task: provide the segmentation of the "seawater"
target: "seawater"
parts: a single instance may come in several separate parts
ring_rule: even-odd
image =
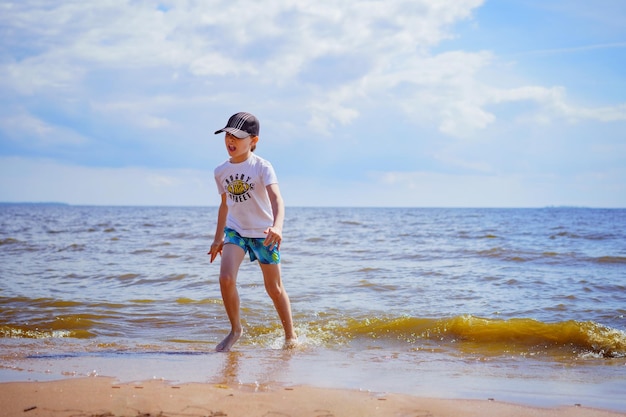
[[[182,381],[311,383],[426,394],[482,395],[482,390],[507,390],[536,396],[545,390],[562,395],[586,396],[588,403],[626,410],[622,394],[626,391],[626,210],[574,208],[511,209],[381,208],[288,208],[281,253],[284,283],[290,296],[301,347],[289,353],[281,349],[282,329],[270,300],[265,293],[258,264],[244,261],[238,279],[245,333],[230,355],[213,354],[213,347],[227,334],[228,324],[219,292],[219,260],[211,264],[206,254],[213,239],[217,209],[213,207],[101,207],[0,204],[0,381],[65,377],[100,374],[132,379],[152,376]]]

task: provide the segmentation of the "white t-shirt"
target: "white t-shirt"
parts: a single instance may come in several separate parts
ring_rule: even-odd
[[[237,231],[242,237],[259,238],[265,238],[264,230],[273,225],[274,219],[270,200],[266,189],[268,185],[278,183],[277,177],[271,164],[267,161],[253,153],[246,161],[239,163],[232,163],[228,160],[215,168],[214,174],[219,194],[225,193],[228,207],[228,214],[225,226]]]

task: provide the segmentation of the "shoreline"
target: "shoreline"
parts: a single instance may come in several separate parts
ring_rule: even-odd
[[[541,410],[586,409],[604,410],[616,416],[626,416],[626,405],[621,394],[626,383],[623,378],[621,360],[613,366],[602,366],[603,372],[599,374],[594,366],[572,367],[546,367],[544,362],[530,363],[525,359],[504,363],[500,361],[452,361],[445,355],[440,357],[432,353],[415,363],[415,354],[409,354],[408,360],[401,353],[381,350],[355,352],[323,349],[304,349],[293,351],[242,348],[242,350],[225,353],[192,351],[180,352],[155,352],[61,353],[55,349],[18,360],[14,357],[5,367],[0,367],[0,400],[5,390],[11,390],[23,383],[22,396],[35,384],[61,385],[75,381],[94,386],[94,381],[107,380],[109,385],[128,386],[135,384],[162,384],[181,387],[186,386],[227,387],[235,392],[266,392],[286,390],[290,387],[346,392],[360,392],[379,396],[384,395],[403,396],[420,400],[487,402],[515,405]],[[29,417],[37,414],[22,411],[20,416]],[[77,414],[96,417],[101,414]],[[39,406],[23,404],[24,408]],[[0,410],[5,409],[1,400]]]
[[[188,417],[281,416],[315,417],[324,416],[405,416],[409,417],[444,416],[471,417],[485,416],[590,417],[622,417],[626,414],[613,411],[576,405],[544,408],[529,405],[504,402],[489,398],[483,400],[431,398],[397,393],[383,393],[346,389],[323,388],[305,385],[286,386],[267,384],[262,386],[207,383],[193,383],[173,384],[160,380],[119,383],[112,377],[83,377],[42,382],[0,382],[0,403],[5,417],[74,416],[111,417],[134,416]]]

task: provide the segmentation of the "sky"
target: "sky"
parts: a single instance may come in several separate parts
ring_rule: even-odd
[[[61,202],[79,205],[217,206],[220,201],[212,170],[227,158],[223,135],[214,135],[234,112],[248,111],[260,118],[260,140],[255,153],[273,163],[286,206],[483,207],[534,207],[559,206],[626,207],[626,2],[620,0],[231,0],[97,0],[0,0],[0,202]]]

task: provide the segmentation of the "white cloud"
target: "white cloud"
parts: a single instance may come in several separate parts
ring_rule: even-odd
[[[538,175],[534,176],[510,175],[460,175],[426,172],[391,172],[371,172],[367,181],[352,181],[338,178],[332,188],[310,178],[289,178],[281,182],[281,190],[287,205],[302,206],[334,206],[427,207],[536,207],[555,205],[590,205],[588,200],[579,193],[583,190],[591,193],[594,198],[592,206],[605,207],[615,207],[620,205],[619,198],[612,197],[606,190],[618,188],[624,191],[624,186],[609,182],[599,189],[587,190],[595,182],[586,177],[578,178],[575,183],[568,177]]]
[[[217,76],[247,74],[254,75],[256,71],[253,66],[248,65],[229,58],[221,54],[215,53],[210,53],[191,61],[189,66],[190,72],[195,75],[202,76],[219,75]]]
[[[319,85],[301,98],[303,107],[309,111],[309,127],[327,135],[338,124],[344,126],[358,119],[362,102],[388,101],[392,91],[396,96],[389,104],[402,110],[417,123],[436,124],[444,134],[462,137],[490,126],[498,116],[485,108],[488,104],[524,100],[535,101],[556,115],[572,120],[587,118],[604,121],[624,119],[624,107],[579,108],[567,102],[563,91],[557,87],[524,86],[495,90],[479,82],[476,75],[494,59],[489,52],[454,51],[431,55],[428,49],[455,35],[450,31],[454,24],[470,17],[483,0],[445,1],[436,2],[409,0],[355,2],[311,1],[277,1],[240,3],[213,1],[197,4],[180,1],[169,1],[165,13],[158,2],[133,3],[67,1],[51,7],[41,7],[38,2],[26,1],[5,6],[4,23],[13,35],[10,39],[17,44],[34,45],[33,53],[0,67],[6,87],[27,95],[48,89],[72,91],[81,88],[81,82],[94,70],[153,69],[157,72],[167,67],[177,74],[175,82],[180,82],[181,69],[201,79],[247,76],[259,81],[258,88],[290,89],[293,85],[306,86],[307,80],[298,78],[319,58],[330,57],[343,66],[337,70],[354,76],[333,87]],[[144,114],[134,120],[134,124],[151,129],[171,126],[166,115]],[[211,81],[215,95],[223,91],[216,80]],[[360,68],[346,71],[351,61]],[[543,113],[534,120],[541,122],[548,116]]]
[[[148,100],[144,98],[124,101],[91,102],[91,108],[101,114],[110,116],[111,114],[118,120],[124,120],[130,125],[142,127],[149,129],[157,129],[170,127],[173,123],[168,118],[155,115],[154,113],[166,112],[165,109],[172,106],[171,98],[165,97],[158,97]]]
[[[0,118],[0,132],[7,137],[17,142],[22,142],[22,144],[31,147],[53,148],[58,145],[72,145],[74,146],[86,144],[89,140],[71,129],[58,126],[52,125],[30,114],[23,110]]]
[[[420,74],[410,74],[404,61],[423,55],[427,48],[451,36],[448,28],[458,20],[467,18],[483,1],[473,0],[438,2],[408,0],[352,2],[317,1],[295,2],[249,2],[242,8],[239,3],[213,1],[199,5],[191,5],[186,2],[171,2],[168,12],[159,11],[158,3],[137,3],[132,5],[114,2],[85,3],[78,1],[67,1],[54,7],[42,8],[27,0],[9,10],[6,22],[9,27],[26,32],[26,38],[50,38],[39,53],[13,64],[4,70],[10,86],[19,86],[21,92],[31,93],[51,87],[71,89],[95,68],[144,68],[168,67],[178,71],[185,67],[190,74],[201,77],[248,75],[258,77],[266,84],[279,86],[301,81],[297,78],[309,64],[324,56],[372,59],[371,68],[354,81],[360,82],[361,94],[375,95],[381,93],[375,87],[387,88],[390,76],[399,82],[408,78],[415,80]],[[319,92],[308,104],[313,110],[313,125],[319,125],[322,130],[335,119],[343,123],[351,122],[359,112],[350,101],[358,100],[358,96],[343,93],[341,98],[332,90]],[[325,113],[320,111],[319,102],[334,102]],[[267,42],[261,53],[255,53],[255,47]],[[394,68],[394,63],[404,63]],[[344,90],[352,85],[349,81]]]
[[[450,135],[460,137],[465,135],[476,129],[482,129],[486,127],[495,120],[495,116],[491,113],[487,112],[473,102],[456,102],[449,105],[442,111],[443,120],[439,127],[441,131]]]
[[[576,107],[564,102],[560,102],[555,105],[556,109],[560,111],[566,118],[572,122],[576,122],[582,120],[592,120],[604,122],[625,121],[626,119],[626,103],[614,106],[608,106],[593,108]]]
[[[622,121],[626,120],[626,103],[613,106],[608,106],[593,108],[578,107],[568,103],[566,95],[566,90],[562,87],[555,87],[549,88],[538,86],[524,86],[526,87],[513,88],[506,90],[492,90],[490,97],[486,101],[496,103],[523,101],[531,101],[535,102],[540,106],[534,120],[539,123],[554,120],[564,119],[569,122],[574,123],[581,121],[590,120],[605,122]],[[544,113],[549,112],[548,116]]]
[[[497,54],[499,43],[480,37],[499,32],[501,25],[491,23],[491,32],[482,32],[492,14],[474,12],[491,6],[482,0],[337,0],[199,1],[176,0],[132,2],[105,0],[100,2],[25,0],[0,4],[0,96],[0,155],[55,156],[77,164],[145,166],[149,176],[161,166],[202,166],[226,156],[211,135],[234,111],[245,110],[261,115],[263,142],[291,176],[304,168],[292,158],[304,143],[302,155],[318,164],[310,167],[325,176],[343,175],[342,169],[349,169],[351,178],[362,176],[378,164],[411,172],[425,164],[432,171],[507,175],[511,171],[566,168],[569,161],[576,166],[620,162],[608,152],[591,152],[588,132],[604,132],[593,142],[610,148],[619,140],[617,131],[626,119],[626,105],[617,93],[608,98],[594,91],[593,97],[570,83],[562,86],[541,77],[540,71],[524,74],[536,53],[515,54],[516,63]],[[528,49],[555,56],[602,52],[612,54],[624,45],[619,38],[576,42],[582,47],[544,43],[528,44]],[[139,181],[137,172],[119,170],[156,193],[156,184],[180,184],[178,175],[160,175]],[[411,147],[399,143],[391,144],[388,135],[418,135],[420,140]],[[479,44],[454,39],[476,32]],[[452,177],[432,177],[433,182],[452,183]],[[577,144],[562,154],[562,141]],[[113,177],[114,171],[92,171]],[[518,162],[520,151],[528,161]]]
[[[621,207],[621,199],[616,193],[626,192],[626,185],[613,179],[622,175],[609,169],[599,172],[582,174],[573,179],[568,175],[545,174],[522,175],[516,174],[459,175],[427,172],[384,172],[372,173],[371,177],[375,182],[372,186],[384,207],[391,200],[395,205],[416,206],[431,206],[443,207],[452,206],[475,207],[537,207],[557,205],[584,205],[596,207]],[[600,186],[597,180],[599,175],[606,180]]]
[[[23,59],[21,62],[10,62],[0,66],[0,88],[3,84],[8,90],[13,90],[22,95],[33,95],[41,91],[60,90],[66,91],[77,89],[77,81],[80,81],[87,70],[75,66],[56,57],[45,55]]]
[[[622,49],[626,48],[626,42],[611,42],[613,43],[594,44],[577,46],[568,48],[546,49],[541,49],[515,54],[515,56],[532,55],[545,55],[566,54],[584,52],[603,49]]]
[[[15,202],[32,201],[61,202],[84,205],[217,205],[219,200],[211,171],[183,170],[156,170],[134,167],[116,169],[65,165],[46,159],[0,158],[0,201],[11,201]]]

